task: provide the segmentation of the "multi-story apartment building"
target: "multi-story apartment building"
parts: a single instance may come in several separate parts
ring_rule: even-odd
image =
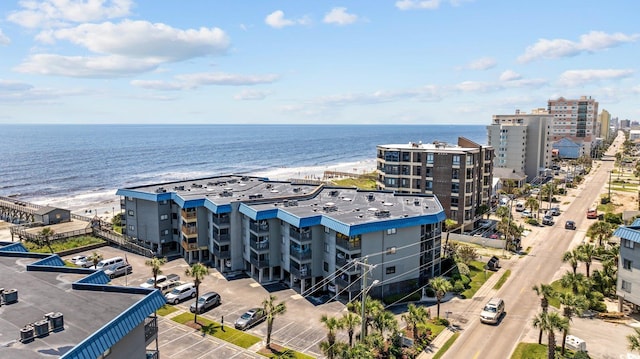
[[[419,194],[423,193],[435,195],[442,205],[448,218],[465,225],[473,222],[477,218],[479,205],[489,205],[492,193],[494,148],[487,146],[483,146],[461,137],[456,146],[440,142],[436,142],[428,144],[418,143],[377,145],[377,185],[379,189],[390,190],[401,193]]]
[[[613,235],[620,238],[620,255],[618,263],[616,294],[619,300],[619,311],[622,311],[622,307],[625,302],[634,306],[636,310],[640,307],[640,219],[636,219],[631,225],[619,227]]]
[[[161,256],[177,251],[189,262],[210,262],[222,272],[246,272],[262,283],[282,281],[305,295],[320,288],[350,295],[358,293],[361,289],[359,280],[362,267],[356,263],[365,259],[374,268],[367,272],[371,280],[378,280],[380,284],[370,290],[373,295],[399,291],[404,286],[439,275],[441,223],[446,216],[436,196],[397,194],[381,191],[363,191],[354,189],[269,181],[263,178],[244,176],[221,176],[181,182],[149,185],[118,190],[124,215],[126,234],[149,247]]]
[[[591,149],[591,144],[598,135],[597,128],[598,102],[590,97],[584,96],[579,99],[566,99],[563,97],[553,100],[548,100],[548,111],[554,118],[551,134],[551,141],[556,142],[562,139],[568,139],[581,146],[581,155],[590,155]]]
[[[141,358],[158,359],[158,324],[155,312],[166,303],[159,290],[111,285],[109,277],[104,272],[92,269],[68,267],[58,255],[28,252],[21,243],[0,242],[1,295],[2,315],[0,319],[0,337],[4,338],[0,351],[0,358],[26,358],[59,357],[65,359],[88,358]]]
[[[600,137],[606,140],[607,139],[611,136],[611,116],[609,112],[605,109],[604,108],[598,116],[599,133],[599,137]]]
[[[487,126],[488,134],[488,145],[493,147],[495,153],[494,168],[505,168],[525,173],[529,182],[547,168],[551,167],[552,151],[552,144],[550,139],[553,116],[543,111],[537,111],[531,114],[522,113],[518,109],[514,115],[493,115],[491,126]]]

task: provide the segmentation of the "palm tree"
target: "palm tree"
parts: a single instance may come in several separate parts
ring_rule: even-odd
[[[534,197],[528,197],[526,200],[525,206],[529,208],[531,211],[532,212],[530,213],[537,212],[539,208],[539,204],[538,200]]]
[[[604,239],[610,238],[613,233],[613,229],[611,224],[607,222],[601,221],[597,221],[591,225],[587,231],[586,235],[591,238],[598,240],[598,246],[602,247]]]
[[[548,313],[549,299],[555,295],[555,291],[551,285],[543,284],[538,285],[533,285],[532,289],[540,298],[540,302],[541,308],[543,313]],[[543,332],[541,328],[539,334],[538,344],[542,344],[542,336]]]
[[[354,332],[356,327],[361,324],[361,317],[351,312],[346,312],[340,320],[341,322],[341,328],[346,329],[349,339],[349,347],[353,346],[353,338]]]
[[[334,317],[330,317],[325,314],[323,314],[320,321],[322,322],[327,330],[327,340],[320,343],[320,346],[323,352],[327,357],[329,359],[333,359],[336,353],[336,349],[335,345],[336,341],[336,332],[341,326],[340,320]]]
[[[380,335],[384,337],[384,332],[388,330],[392,331],[397,329],[398,325],[397,321],[393,313],[387,310],[383,309],[376,312],[373,317],[372,322],[372,326],[377,329]]]
[[[208,267],[207,267],[201,263],[194,263],[190,268],[185,269],[185,275],[194,278],[194,284],[196,288],[196,307],[194,313],[194,323],[197,323],[198,303],[197,299],[199,298],[199,287],[201,283],[204,279],[208,273]]]
[[[449,235],[451,230],[455,229],[458,224],[455,220],[447,218],[444,222],[444,229],[446,232],[445,247],[444,245],[445,254],[447,257],[451,257],[453,253],[454,252],[450,250],[449,245]]]
[[[284,350],[275,354],[274,354],[273,358],[276,359],[296,359],[296,355],[294,350],[288,348]]]
[[[574,313],[579,315],[588,308],[588,302],[587,298],[581,295],[575,295],[569,292],[561,292],[556,295],[563,307],[563,315],[567,320],[568,324],[571,320]],[[568,325],[567,328],[563,330],[562,349],[561,354],[562,352],[563,357],[565,353],[566,337],[568,333]]]
[[[640,328],[634,328],[634,334],[627,335],[627,339],[629,343],[628,347],[630,351],[640,351]]]
[[[54,230],[48,227],[44,227],[38,234],[38,235],[47,246],[49,250],[52,255],[54,253],[53,248],[52,249],[50,238],[55,234]]]
[[[276,304],[277,297],[274,295],[270,295],[269,297],[263,300],[263,308],[267,323],[267,332],[266,347],[270,349],[271,339],[271,335],[273,328],[273,324],[275,317],[286,312],[286,304],[283,302]]]
[[[368,336],[368,329],[372,321],[374,316],[380,311],[384,311],[384,306],[381,301],[373,299],[366,295],[365,302],[365,309],[364,318],[360,319],[365,321],[364,328],[364,333],[360,333],[361,340]],[[362,303],[359,301],[354,301],[347,304],[347,309],[354,313],[360,313]]]
[[[568,320],[562,317],[555,312],[541,312],[534,318],[533,323],[534,328],[539,328],[544,331],[548,333],[548,359],[555,359],[555,350],[556,344],[555,335],[555,331],[558,330],[564,331],[568,326]]]
[[[594,245],[589,244],[585,243],[578,246],[577,249],[580,256],[580,260],[585,263],[586,269],[586,275],[588,279],[590,275],[590,267],[594,258],[597,254],[597,251]]]
[[[429,284],[435,292],[437,303],[437,318],[439,318],[440,310],[440,304],[442,300],[447,292],[453,289],[452,284],[445,278],[441,276],[439,277],[433,278],[429,280]]]
[[[500,218],[501,219],[508,218],[510,214],[509,211],[509,207],[505,206],[500,206],[496,211],[496,216]]]
[[[564,262],[568,262],[571,266],[574,274],[576,274],[579,261],[580,261],[580,256],[579,252],[575,249],[571,250],[573,251],[568,251],[563,254],[562,261]]]
[[[423,306],[417,306],[411,302],[407,307],[407,312],[401,316],[401,319],[405,321],[408,329],[412,330],[412,337],[414,340],[417,338],[418,324],[427,320],[428,318],[428,313]]]
[[[154,281],[154,287],[158,289],[157,282],[157,276],[161,274],[162,274],[161,266],[167,262],[167,258],[160,258],[154,257],[150,259],[145,261],[145,265],[150,266],[151,268]]]
[[[94,266],[94,269],[97,268],[97,264],[103,259],[103,257],[99,252],[95,251],[94,251],[92,255],[89,258],[92,262]]]
[[[572,288],[572,294],[579,294],[581,286],[585,286],[586,280],[585,276],[581,273],[577,273],[575,274],[571,272],[566,272],[561,279],[562,286]]]

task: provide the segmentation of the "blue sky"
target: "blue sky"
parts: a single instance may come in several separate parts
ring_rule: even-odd
[[[637,24],[640,2],[621,0],[603,1],[406,0],[356,0],[350,1],[272,0],[68,0],[20,1],[4,0],[0,2],[0,123],[260,123],[331,124],[488,124],[493,114],[507,114],[546,106],[549,98],[591,96],[616,118],[638,120],[640,116],[640,28]]]

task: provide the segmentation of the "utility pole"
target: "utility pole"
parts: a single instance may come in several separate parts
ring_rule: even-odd
[[[362,271],[362,286],[361,293],[362,291],[361,306],[361,332],[360,336],[361,342],[365,342],[364,341],[366,326],[365,313],[366,303],[365,303],[368,290],[367,285],[367,273],[373,269],[376,265],[371,265],[367,263],[368,259],[367,256],[362,258],[362,261],[354,260],[354,265],[360,266]]]

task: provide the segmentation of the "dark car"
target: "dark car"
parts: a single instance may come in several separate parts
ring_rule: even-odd
[[[542,224],[545,225],[552,225],[554,224],[553,217],[549,215],[547,215],[543,217]]]
[[[253,308],[246,312],[236,320],[234,324],[236,329],[244,330],[252,326],[257,324],[265,319],[265,314],[263,308]]]
[[[132,266],[129,264],[125,262],[126,263],[118,263],[104,270],[104,273],[108,275],[111,279],[124,275],[133,273],[132,272]]]
[[[560,208],[558,207],[551,207],[548,212],[553,216],[559,216],[560,214]]]
[[[568,220],[565,224],[565,229],[575,230],[576,229],[576,225],[574,221]]]
[[[190,307],[190,310],[193,314],[196,310],[196,302],[197,304],[197,308],[198,314],[202,313],[220,304],[221,302],[221,298],[219,294],[215,292],[209,292],[200,296]]]

